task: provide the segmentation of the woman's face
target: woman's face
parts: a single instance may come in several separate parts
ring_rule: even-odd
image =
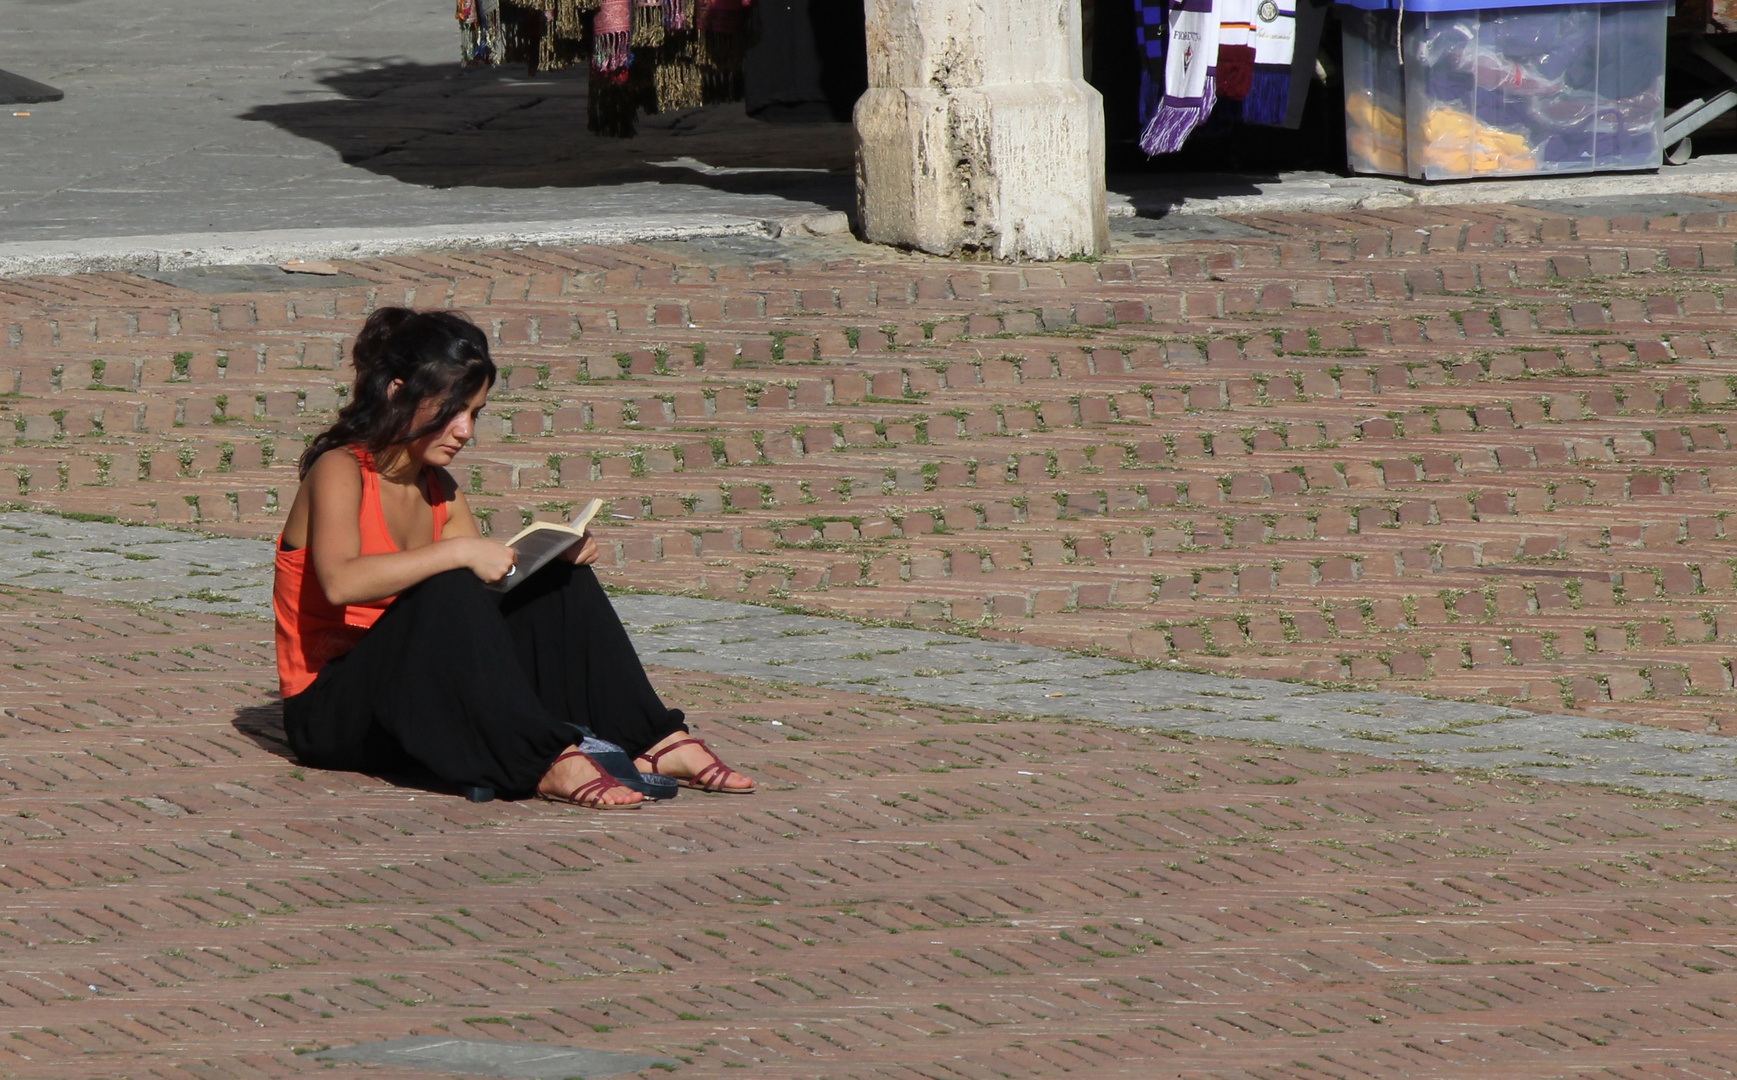
[[[474,436],[477,417],[485,405],[488,391],[486,387],[477,391],[467,404],[465,409],[456,414],[444,427],[409,443],[408,448],[411,458],[423,464],[439,467],[446,467]],[[412,427],[412,431],[433,420],[441,410],[442,402],[434,397],[420,401]]]

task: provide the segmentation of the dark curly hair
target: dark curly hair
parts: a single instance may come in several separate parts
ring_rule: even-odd
[[[374,455],[440,430],[466,407],[477,391],[493,386],[497,374],[484,332],[462,314],[444,311],[415,311],[397,306],[374,310],[358,333],[352,351],[356,375],[351,400],[340,412],[334,425],[312,440],[300,458],[299,469],[303,479],[323,453],[336,448],[360,443]],[[428,398],[443,398],[441,410],[425,424],[412,428],[418,406]],[[391,384],[403,380],[398,394],[388,393]]]

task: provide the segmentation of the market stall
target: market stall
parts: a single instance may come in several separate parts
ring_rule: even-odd
[[[1499,0],[1081,0],[1087,78],[1103,91],[1112,136],[1137,122],[1137,146],[1154,159],[1244,128],[1298,128],[1308,100],[1336,116],[1343,87],[1345,167],[1354,172],[1435,180],[1653,169],[1690,159],[1696,132],[1737,118],[1737,65],[1715,40],[1737,25],[1737,0]],[[638,115],[741,99],[747,57],[749,111],[767,118],[845,118],[863,80],[861,6],[770,0],[457,0],[464,61],[475,66],[522,63],[535,72],[585,63],[590,73],[589,126],[595,133],[631,135]]]
[[[1434,180],[1646,170],[1690,160],[1697,131],[1737,129],[1737,63],[1729,44],[1737,27],[1737,0],[1580,0],[1336,0],[1319,55],[1297,36],[1292,54],[1293,98],[1305,84],[1313,95],[1343,89],[1347,169],[1356,172]],[[1248,39],[1256,45],[1255,71],[1274,54],[1270,42],[1286,37],[1286,4],[1242,0],[1129,0],[1137,14],[1138,45],[1145,68],[1141,98],[1142,148],[1155,157],[1175,153],[1196,134],[1223,133],[1227,123],[1267,122],[1260,108],[1234,102],[1246,83]],[[1313,0],[1296,0],[1299,17]]]
[[[462,56],[466,65],[524,64],[531,72],[553,70],[588,63],[590,76],[589,128],[601,134],[631,135],[638,111],[661,112],[740,98],[742,64],[747,39],[749,0],[456,0]]]

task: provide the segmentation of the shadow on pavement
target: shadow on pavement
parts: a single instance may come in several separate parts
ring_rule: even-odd
[[[838,210],[853,203],[853,138],[850,124],[830,121],[769,124],[749,118],[740,103],[643,117],[638,136],[628,139],[598,137],[587,130],[587,76],[583,69],[531,76],[518,69],[466,69],[460,65],[349,58],[350,67],[324,76],[319,82],[338,97],[257,106],[242,116],[333,147],[347,165],[430,188],[498,188],[583,187],[645,181],[696,184],[735,194],[771,194],[809,199]]]
[[[29,104],[59,101],[64,99],[64,93],[56,88],[8,71],[0,70],[0,104]]]
[[[1166,219],[1175,208],[1192,198],[1201,199],[1260,194],[1260,183],[1276,183],[1281,178],[1276,171],[1253,175],[1217,174],[1198,174],[1170,176],[1152,171],[1112,173],[1108,178],[1109,190],[1125,196],[1138,219]]]
[[[230,722],[235,730],[266,752],[295,764],[301,764],[288,744],[283,722],[283,711],[281,703],[275,701],[265,704],[246,706],[238,709]],[[463,797],[462,789],[442,781],[406,755],[399,751],[381,753],[378,769],[366,770],[361,774],[394,786],[415,789],[442,796]]]
[[[253,742],[263,750],[276,756],[291,760],[295,759],[288,745],[283,724],[281,704],[275,701],[268,704],[246,706],[239,709],[231,722],[235,730]]]

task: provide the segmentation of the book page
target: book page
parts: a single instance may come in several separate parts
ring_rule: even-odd
[[[511,545],[517,557],[513,574],[487,586],[503,593],[519,584],[569,548],[582,540],[582,535],[562,525],[547,524],[542,527],[535,527],[521,536]]]
[[[517,556],[518,573],[522,575],[539,568],[551,558],[556,557],[581,539],[581,535],[562,529],[539,529],[524,538],[513,546]]]
[[[569,527],[579,532],[583,533],[604,505],[603,500],[593,497],[568,524]]]
[[[511,574],[497,582],[489,584],[489,588],[502,592],[508,591],[529,577],[573,545],[583,540],[585,528],[603,506],[602,500],[593,498],[568,524],[542,522],[529,525],[508,542],[516,554],[515,568]]]
[[[602,500],[594,498],[587,503],[574,517],[571,521],[565,524],[549,522],[536,522],[522,529],[506,542],[510,546],[515,546],[524,538],[536,531],[552,529],[561,530],[569,530],[578,535],[583,533],[588,525],[604,505]]]

